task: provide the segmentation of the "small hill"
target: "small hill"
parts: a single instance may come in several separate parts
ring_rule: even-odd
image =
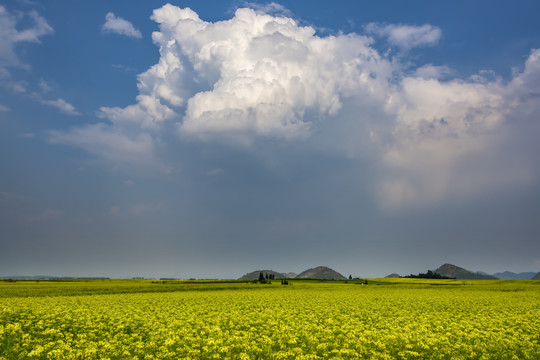
[[[283,274],[286,275],[287,278],[294,278],[298,275],[297,274],[293,272],[291,272]]]
[[[504,271],[506,272],[499,272],[492,275],[500,279],[509,280],[528,280],[534,277],[536,273],[532,272],[528,272],[516,273],[508,271]]]
[[[263,276],[270,275],[274,275],[275,279],[280,279],[289,277],[286,275],[288,274],[281,273],[271,270],[257,270],[246,274],[242,276],[239,280],[258,280],[261,272],[263,273]]]
[[[532,280],[540,280],[540,272],[538,272],[535,276],[530,279]]]
[[[485,275],[492,275],[486,272],[480,271],[475,272],[478,274]],[[493,276],[495,276],[494,274]]]
[[[385,276],[385,278],[399,278],[400,276],[400,275],[396,273],[392,273],[392,274]]]
[[[327,267],[323,266],[319,266],[311,269],[306,270],[297,275],[296,278],[311,278],[320,279],[331,280],[346,279],[343,275]]]
[[[467,270],[463,268],[450,264],[444,264],[434,271],[434,272],[447,277],[459,279],[497,279],[496,277],[479,273],[475,273]]]

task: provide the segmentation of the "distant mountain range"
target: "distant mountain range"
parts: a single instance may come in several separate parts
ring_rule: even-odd
[[[476,273],[457,266],[452,264],[444,264],[437,268],[434,272],[439,274],[445,276],[458,279],[499,279],[496,277],[488,274],[476,272]]]
[[[540,273],[528,272],[515,273],[509,271],[499,272],[494,274],[490,274],[480,271],[474,272],[452,264],[446,263],[437,268],[433,272],[449,278],[462,279],[495,280],[499,279],[506,280],[540,280]],[[257,280],[261,271],[264,276],[272,274],[275,279],[307,278],[333,280],[345,279],[345,276],[334,270],[325,266],[320,266],[303,271],[297,275],[294,273],[283,273],[270,270],[256,270],[245,275],[240,278],[242,280]],[[393,273],[385,277],[392,278],[396,278],[401,276],[399,274]]]
[[[246,274],[239,279],[242,280],[255,280],[259,279],[260,274],[262,271],[264,278],[267,275],[273,275],[275,279],[294,278],[311,278],[329,280],[333,280],[346,279],[343,275],[330,268],[323,266],[318,267],[309,269],[304,271],[297,275],[294,273],[284,273],[278,272],[271,270],[257,270]]]
[[[490,274],[483,272],[473,272],[449,263],[442,265],[432,272],[445,276],[458,279],[490,279],[513,280],[540,280],[540,273],[528,272],[515,273],[507,271]],[[292,272],[287,273],[270,270],[257,270],[246,274],[238,279],[243,280],[257,280],[262,271],[263,276],[271,275],[275,279],[311,278],[316,279],[334,280],[345,279],[343,275],[330,268],[323,265],[303,271],[298,275]],[[76,279],[80,280],[105,279],[109,279],[106,277],[64,277],[40,275],[35,276],[0,276],[0,278],[11,279],[57,280],[69,280]],[[401,275],[393,273],[385,277],[388,278],[397,278]]]
[[[540,273],[529,272],[515,273],[509,271],[494,273],[496,274],[489,274],[481,271],[475,272],[470,271],[452,264],[447,263],[432,271],[446,277],[461,279],[491,279],[493,280],[497,279],[508,280],[540,280]],[[394,273],[385,277],[389,277],[388,278],[400,276]]]
[[[526,272],[516,273],[508,271],[503,271],[505,272],[499,272],[492,275],[500,279],[511,280],[529,280],[534,278],[537,274],[533,272]]]

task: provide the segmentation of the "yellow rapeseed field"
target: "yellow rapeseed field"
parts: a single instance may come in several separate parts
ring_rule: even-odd
[[[396,283],[369,281],[368,285],[340,282],[310,282],[292,281],[293,285],[283,286],[277,281],[270,285],[241,283],[187,284],[128,280],[65,283],[43,282],[0,283],[0,359],[540,359],[540,283],[523,281],[400,281]]]

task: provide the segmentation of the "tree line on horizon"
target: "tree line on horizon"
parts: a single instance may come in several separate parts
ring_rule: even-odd
[[[456,279],[453,277],[444,276],[438,273],[428,269],[427,273],[420,273],[417,275],[411,274],[407,276],[403,276],[403,278],[415,278],[434,279]]]

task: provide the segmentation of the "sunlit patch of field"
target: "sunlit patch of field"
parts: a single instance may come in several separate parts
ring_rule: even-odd
[[[69,282],[30,281],[0,282],[0,358],[11,359],[235,359],[530,359],[540,359],[540,282],[526,281],[480,281],[401,279],[369,279],[367,285],[361,285],[359,281],[322,282],[316,281],[292,281],[292,285],[282,286],[278,280],[269,285],[240,282],[196,282],[133,280],[108,280]]]

